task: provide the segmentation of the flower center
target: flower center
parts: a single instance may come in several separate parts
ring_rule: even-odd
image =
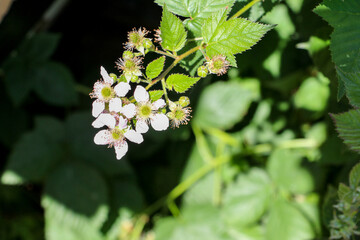
[[[150,105],[146,104],[141,106],[140,107],[138,112],[141,118],[146,119],[150,117],[152,110]]]
[[[185,115],[184,111],[181,110],[183,109],[177,109],[175,112],[175,119],[182,120],[183,119]]]
[[[213,62],[214,66],[213,64],[215,70],[221,70],[219,69],[223,68],[224,64],[223,60],[219,59]]]
[[[140,44],[141,38],[141,37],[138,32],[131,32],[129,35],[129,41],[135,45],[136,45]]]
[[[123,131],[119,129],[116,128],[112,130],[111,133],[112,138],[116,141],[116,140],[120,140],[123,139],[124,135]]]
[[[136,68],[136,64],[133,60],[129,59],[125,60],[125,65],[124,69],[130,71],[134,70]]]
[[[102,88],[101,93],[102,97],[105,99],[111,98],[112,96],[112,88],[107,86],[106,86]]]

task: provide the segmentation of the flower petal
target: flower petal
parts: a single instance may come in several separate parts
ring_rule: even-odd
[[[120,98],[114,98],[110,100],[109,103],[109,111],[112,112],[112,111],[116,112],[120,112],[122,108],[122,102]]]
[[[164,100],[163,99],[160,99],[156,100],[156,101],[152,103],[153,110],[158,110],[160,108],[164,107],[166,104]]]
[[[124,142],[122,144],[118,146],[114,146],[116,155],[116,158],[119,160],[127,153],[128,149],[128,145],[126,141],[122,141]]]
[[[131,103],[129,104],[128,104],[122,107],[122,108],[120,112],[126,116],[126,117],[130,119],[131,118],[133,118],[136,114],[136,108],[135,104]]]
[[[94,117],[98,117],[100,113],[102,113],[105,109],[105,103],[99,100],[95,100],[92,104],[92,114]]]
[[[127,128],[128,126],[127,125],[127,121],[128,123],[127,119],[126,119],[121,116],[119,116],[119,121],[118,125],[121,130]]]
[[[100,114],[96,120],[92,123],[92,126],[95,128],[99,128],[105,126],[105,125],[110,128],[114,128],[116,123],[116,120],[114,116],[108,113],[102,113],[104,114]]]
[[[151,117],[151,124],[154,129],[154,130],[159,131],[165,130],[167,129],[169,125],[169,121],[168,117],[164,114],[156,114]]]
[[[148,125],[145,121],[139,120],[138,120],[136,124],[135,130],[137,131],[135,132],[142,133],[146,133],[149,129]]]
[[[105,68],[101,66],[101,70],[100,72],[104,81],[104,82],[108,83],[112,85],[114,81],[113,82],[113,78],[110,77],[108,73],[105,69]]]
[[[114,88],[115,93],[120,97],[124,97],[129,91],[131,89],[130,84],[123,82],[121,82],[117,84]]]
[[[142,135],[134,130],[129,130],[124,133],[124,135],[125,137],[132,142],[137,143],[139,144],[143,142],[143,140],[144,140]]]
[[[100,145],[105,145],[110,143],[110,132],[107,130],[102,130],[100,131],[95,135],[94,140],[95,144]]]
[[[139,85],[138,85],[135,90],[134,95],[134,97],[137,102],[148,102],[149,100],[149,95],[145,88],[143,86]]]

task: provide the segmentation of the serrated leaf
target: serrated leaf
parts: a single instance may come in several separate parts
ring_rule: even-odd
[[[152,102],[153,102],[159,99],[163,96],[164,92],[163,90],[152,90],[154,91],[149,91],[150,98]]]
[[[350,148],[355,151],[360,152],[360,110],[350,110],[350,111],[340,114],[332,114],[331,116],[334,118],[336,127],[339,134],[339,135]]]
[[[233,61],[234,55],[245,51],[249,49],[259,41],[267,31],[271,30],[275,26],[255,23],[245,19],[238,18],[227,20],[227,10],[221,10],[214,14],[203,23],[202,32],[204,38],[204,42],[207,44],[206,48],[206,52],[209,57],[212,57],[216,55],[225,55],[233,66],[234,59]]]
[[[356,165],[352,168],[352,169],[350,173],[349,180],[350,186],[352,189],[356,189],[359,185],[360,187],[360,163]]]
[[[229,129],[243,118],[246,113],[252,100],[254,100],[254,95],[251,91],[244,89],[240,83],[234,82],[217,82],[205,88],[200,97],[194,117],[194,121],[202,128],[212,127],[224,129]]]
[[[42,64],[35,69],[36,73],[35,89],[34,89],[41,99],[50,104],[57,106],[69,106],[74,104],[77,102],[78,98],[77,94],[75,90],[75,82],[73,77],[71,73],[67,67],[59,63],[53,62],[47,62]]]
[[[193,86],[196,82],[200,80],[200,77],[192,77],[181,74],[173,74],[169,76],[166,81],[167,87],[170,89],[174,89],[175,91],[179,93],[183,93]]]
[[[346,73],[339,68],[338,67],[337,72],[338,76],[340,77],[341,81],[339,81],[339,93],[341,90],[340,82],[341,84],[342,82],[345,88],[346,94],[351,104],[356,107],[360,107],[360,72],[348,73]]]
[[[183,25],[182,21],[170,12],[168,11],[166,7],[164,7],[163,10],[162,19],[160,24],[161,36],[162,41],[161,44],[162,48],[168,50],[177,52],[183,48],[185,44],[187,36],[184,25]]]
[[[146,74],[147,78],[151,80],[152,79],[156,78],[162,71],[164,67],[165,59],[165,57],[164,56],[154,60],[147,65],[146,70]]]

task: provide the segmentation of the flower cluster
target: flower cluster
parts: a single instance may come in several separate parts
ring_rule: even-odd
[[[128,141],[139,144],[144,141],[143,134],[147,132],[150,126],[157,131],[162,131],[167,129],[170,124],[170,120],[173,128],[178,127],[183,124],[187,124],[190,118],[191,109],[188,107],[190,100],[184,96],[180,97],[178,101],[173,102],[168,98],[165,88],[160,96],[151,96],[146,88],[138,83],[143,82],[148,83],[148,88],[153,85],[150,79],[145,76],[141,71],[143,58],[149,51],[157,51],[150,39],[145,37],[149,32],[141,28],[137,30],[133,29],[128,35],[128,41],[125,45],[125,50],[122,56],[116,63],[116,67],[121,73],[120,77],[113,73],[108,73],[102,66],[100,69],[101,79],[95,82],[93,90],[90,97],[95,99],[92,104],[92,115],[96,118],[91,125],[95,128],[104,128],[97,133],[94,138],[94,142],[99,145],[107,145],[110,147],[114,147],[117,159],[121,159],[128,151]],[[166,100],[160,97],[164,94]],[[160,31],[155,32],[160,36]],[[169,109],[168,113],[165,109]]]
[[[99,128],[106,127],[107,129],[100,130],[94,137],[94,142],[99,145],[107,145],[110,147],[114,147],[117,159],[121,159],[125,155],[128,150],[128,145],[127,140],[139,144],[144,140],[142,134],[147,132],[149,123],[156,131],[166,130],[169,125],[169,120],[167,116],[160,111],[166,106],[164,99],[159,99],[153,102],[149,99],[149,94],[143,86],[137,84],[132,98],[125,97],[131,91],[131,86],[129,82],[119,82],[110,76],[102,66],[100,71],[102,78],[94,84],[94,88],[90,96],[95,99],[92,105],[92,115],[96,118],[92,125],[95,128]]]

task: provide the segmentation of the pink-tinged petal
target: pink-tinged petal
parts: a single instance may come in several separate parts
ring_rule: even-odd
[[[105,69],[105,68],[101,66],[101,70],[100,72],[102,77],[104,81],[105,82],[110,84],[111,85],[112,85],[114,81],[113,78],[110,77],[108,73]]]
[[[94,140],[95,144],[100,145],[105,145],[110,143],[110,132],[107,130],[102,130],[100,131],[95,135]]]
[[[126,119],[121,116],[119,116],[119,121],[118,126],[120,129],[124,129],[128,127],[127,124],[128,120],[127,122],[127,119]]]
[[[117,84],[114,88],[115,93],[120,97],[124,97],[129,91],[131,89],[130,84],[123,82],[121,82]]]
[[[152,103],[152,106],[153,110],[158,110],[160,108],[164,108],[162,107],[166,106],[166,104],[164,100],[163,99],[160,99],[156,100],[156,101]]]
[[[98,117],[100,113],[102,113],[105,109],[105,103],[99,100],[95,100],[92,105],[92,114],[94,117]]]
[[[139,120],[136,122],[136,126],[135,128],[136,132],[141,133],[145,133],[149,130],[149,126],[148,125],[145,121]]]
[[[126,117],[130,119],[131,118],[133,118],[136,114],[136,108],[135,104],[131,103],[129,104],[128,104],[122,107],[122,108],[120,112],[126,116]]]
[[[105,126],[109,127],[110,128],[114,128],[116,123],[116,120],[114,116],[108,113],[103,113],[105,114],[100,114],[98,118],[92,123],[92,126],[95,128],[99,128]]]
[[[118,146],[114,146],[116,155],[116,158],[119,160],[127,153],[128,149],[128,145],[126,141],[122,141],[124,142],[122,144]]]
[[[151,117],[151,124],[154,129],[154,130],[158,131],[162,131],[167,129],[169,126],[169,121],[168,117],[164,114],[156,114]]]
[[[149,100],[149,95],[145,88],[143,86],[139,85],[138,85],[135,90],[134,95],[134,97],[137,102],[148,102]]]
[[[110,100],[109,103],[109,111],[112,112],[112,111],[116,112],[120,112],[122,108],[122,102],[120,98],[114,98]]]
[[[144,140],[142,135],[134,130],[129,130],[124,133],[124,135],[125,137],[132,142],[139,144],[143,142],[143,140]]]

